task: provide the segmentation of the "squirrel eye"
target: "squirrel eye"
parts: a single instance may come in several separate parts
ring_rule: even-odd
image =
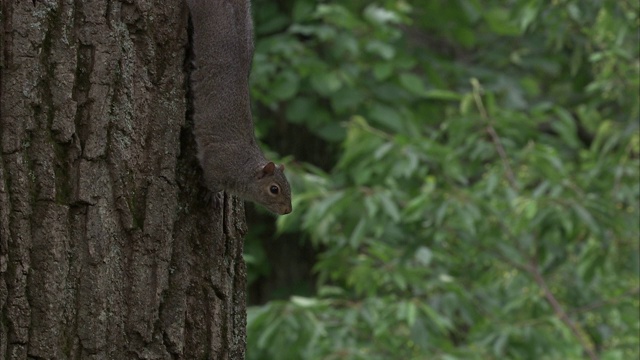
[[[275,195],[279,193],[279,187],[275,185],[272,185],[269,190],[270,190],[271,194],[274,194]]]

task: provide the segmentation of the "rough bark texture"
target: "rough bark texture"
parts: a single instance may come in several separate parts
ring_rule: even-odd
[[[245,344],[245,267],[242,258],[242,236],[245,230],[243,204],[216,194],[210,203],[205,203],[190,122],[185,121],[186,103],[185,57],[187,44],[187,10],[183,1],[108,0],[3,0],[1,10],[0,201],[0,359],[244,359]]]

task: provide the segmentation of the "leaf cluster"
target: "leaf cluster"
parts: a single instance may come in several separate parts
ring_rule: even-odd
[[[294,213],[278,220],[279,231],[298,234],[322,249],[315,267],[318,278],[316,295],[292,298],[249,309],[249,359],[538,359],[579,358],[626,359],[639,357],[640,175],[638,5],[625,1],[532,0],[494,1],[440,1],[322,2],[295,0],[289,7],[271,2],[255,2],[257,41],[253,77],[253,96],[267,111],[261,117],[280,116],[341,150],[328,172],[308,163],[293,165]]]

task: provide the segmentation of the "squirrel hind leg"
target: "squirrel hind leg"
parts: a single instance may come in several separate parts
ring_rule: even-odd
[[[215,198],[221,198],[221,196],[215,196],[222,193],[224,189],[215,189],[211,190],[204,180],[204,178],[202,178],[201,186],[199,186],[198,197],[200,199],[204,202],[204,204],[208,206],[211,205]]]
[[[211,206],[217,208],[221,208],[224,202],[224,192],[223,190],[213,191],[208,190],[210,189],[205,189],[205,190],[202,197],[201,198],[206,206]]]

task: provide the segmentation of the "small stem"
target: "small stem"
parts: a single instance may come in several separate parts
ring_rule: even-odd
[[[535,261],[532,261],[529,271],[537,284],[543,291],[545,298],[552,308],[555,314],[571,331],[580,343],[583,349],[591,360],[600,360],[592,344],[587,337],[584,331],[580,326],[573,322],[557,299],[556,298],[551,291],[543,276],[540,274],[539,269]]]
[[[640,288],[636,287],[636,288],[629,290],[618,296],[614,298],[605,299],[588,305],[573,309],[570,313],[581,313],[591,311],[605,306],[612,305],[616,304],[633,295],[637,296],[640,292]]]
[[[542,291],[546,300],[551,306],[556,317],[560,319],[570,330],[579,342],[584,351],[591,360],[600,360],[592,343],[583,329],[570,318],[559,301],[555,297],[541,273],[534,255],[534,258],[529,265],[523,265],[507,259],[508,263],[522,271],[528,272]],[[508,157],[497,132],[493,126],[494,121],[485,107],[481,95],[481,86],[478,80],[474,78],[471,81],[473,88],[473,98],[481,117],[486,122],[486,130],[490,137],[503,164],[506,178],[511,188],[517,191],[518,185]]]
[[[495,129],[492,125],[494,121],[488,113],[485,107],[480,94],[481,86],[477,79],[473,78],[471,82],[473,86],[473,97],[479,112],[487,127],[486,128],[487,133],[489,134],[498,154],[502,160],[505,172],[505,175],[510,185],[515,190],[519,189],[506,152]]]

